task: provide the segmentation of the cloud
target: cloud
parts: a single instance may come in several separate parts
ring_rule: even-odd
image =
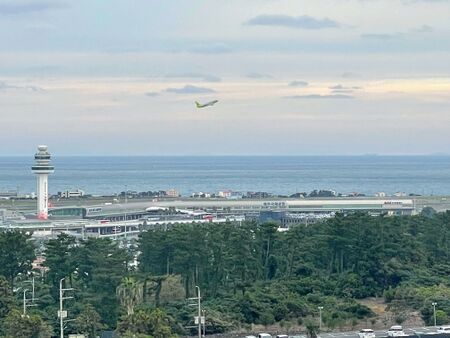
[[[284,27],[300,29],[314,29],[333,28],[337,28],[341,27],[341,24],[335,21],[328,18],[318,19],[305,15],[301,16],[275,15],[259,15],[245,22],[245,25],[272,26]]]
[[[356,90],[361,89],[361,87],[355,86],[346,86],[339,84],[338,85],[330,86],[329,89],[336,90],[340,90],[349,89]]]
[[[359,74],[351,72],[345,72],[341,74],[341,77],[346,78],[352,78],[359,77]]]
[[[44,1],[34,1],[24,2],[16,1],[14,2],[13,1],[9,2],[0,4],[0,15],[18,15],[44,11],[56,9],[66,8],[68,5],[62,2]]]
[[[215,93],[216,91],[212,89],[203,87],[199,87],[192,85],[187,85],[181,88],[168,88],[167,87],[166,92],[178,94],[200,94]]]
[[[149,92],[145,93],[146,96],[151,97],[155,97],[159,95],[159,93],[157,92]]]
[[[273,78],[273,76],[269,74],[258,73],[256,72],[251,72],[246,75],[246,77],[254,79],[269,79]]]
[[[23,86],[11,85],[4,82],[0,82],[0,91],[13,90],[26,90],[35,92],[39,91],[43,91],[44,89],[40,87],[31,85]]]
[[[284,98],[293,99],[354,99],[354,96],[341,94],[329,94],[325,95],[317,94],[311,94],[307,95],[298,95],[288,96]]]
[[[417,28],[413,30],[413,32],[418,33],[430,33],[434,31],[433,27],[432,27],[428,25],[422,25],[422,26]]]
[[[223,80],[219,77],[214,75],[209,74],[195,73],[184,73],[180,74],[169,74],[164,77],[169,78],[182,78],[199,79],[203,80],[205,82],[220,82]]]
[[[187,50],[187,51],[191,53],[204,54],[219,54],[228,53],[232,51],[232,49],[229,45],[222,43],[201,43],[203,44],[199,44],[195,45]]]
[[[308,82],[299,80],[295,80],[291,82],[290,81],[289,86],[294,87],[306,87],[310,84]]]
[[[356,90],[359,90],[363,88],[356,86],[344,86],[340,84],[332,86],[331,86],[328,88],[332,90],[332,94],[339,94],[352,93]]]
[[[365,39],[374,40],[382,40],[386,41],[387,40],[391,40],[396,39],[400,37],[400,34],[363,34],[362,33],[361,38]]]
[[[450,0],[411,0],[404,2],[408,4],[421,2],[426,3],[442,3],[449,2]]]

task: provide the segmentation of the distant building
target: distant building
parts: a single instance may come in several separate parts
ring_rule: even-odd
[[[212,197],[210,193],[199,192],[197,193],[193,193],[191,196],[194,198],[210,198]]]
[[[0,191],[0,199],[4,199],[17,198],[18,196],[18,192],[16,191]]]
[[[408,195],[404,192],[397,192],[393,194],[395,195],[393,196],[398,197],[404,197]]]
[[[173,189],[168,189],[170,190],[165,191],[165,195],[168,197],[172,198],[176,198],[180,196],[179,192],[177,190]]]
[[[225,198],[230,198],[232,194],[232,192],[230,191],[219,191],[218,193],[218,197]]]
[[[285,211],[269,210],[271,211],[261,211],[257,219],[259,223],[264,223],[268,222],[277,223],[281,229],[284,228],[286,229],[293,225],[302,224],[312,224],[322,220],[327,219],[333,217],[336,213],[331,212],[319,214],[309,213],[300,214],[296,214]]]
[[[45,261],[45,257],[41,256],[37,256],[35,260],[32,263],[32,269],[40,272],[42,276],[50,269],[44,265]]]
[[[227,190],[223,191],[219,191],[217,194],[217,197],[221,198],[230,199],[239,199],[243,198],[244,194],[242,192]]]
[[[262,199],[269,198],[273,196],[273,194],[266,192],[250,192],[250,191],[246,193],[246,198],[253,199]]]
[[[332,190],[313,190],[309,195],[309,197],[315,197],[313,198],[322,197],[326,197],[324,198],[331,197],[337,197],[338,195],[336,191]]]
[[[78,189],[71,191],[67,190],[63,192],[58,192],[58,197],[63,198],[77,198],[82,197],[86,194],[85,193],[84,191],[80,189]]]
[[[0,210],[0,223],[5,222],[12,220],[16,220],[23,219],[23,216],[16,211],[15,210],[1,209]]]

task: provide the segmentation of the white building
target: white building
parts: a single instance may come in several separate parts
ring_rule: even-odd
[[[179,192],[177,190],[173,189],[168,189],[170,190],[165,191],[167,197],[176,198],[180,196]]]
[[[80,189],[78,189],[71,191],[67,190],[59,194],[61,198],[73,198],[82,197],[86,194],[85,193],[84,191]]]

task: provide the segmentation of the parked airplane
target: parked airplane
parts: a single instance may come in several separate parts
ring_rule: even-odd
[[[204,104],[200,104],[199,102],[195,101],[195,103],[197,108],[206,108],[204,107],[212,106],[218,102],[218,100],[214,100],[209,102],[208,102]]]

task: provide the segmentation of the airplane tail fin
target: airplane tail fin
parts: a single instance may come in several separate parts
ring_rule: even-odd
[[[196,107],[199,108],[201,107],[201,104],[199,102],[195,101]]]

